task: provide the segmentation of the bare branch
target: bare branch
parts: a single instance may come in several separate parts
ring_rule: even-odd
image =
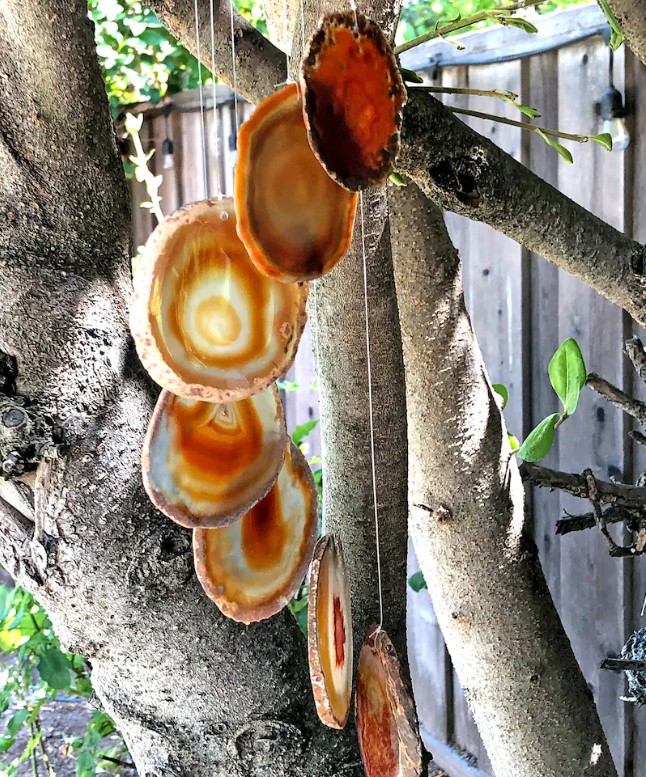
[[[585,381],[587,385],[610,402],[616,407],[638,421],[642,424],[646,424],[646,403],[640,401],[633,398],[611,383],[595,373],[590,373]]]
[[[641,340],[636,335],[630,339],[626,341],[624,349],[626,354],[629,358],[642,381],[646,382],[646,352]]]
[[[581,474],[561,472],[529,462],[523,462],[520,466],[520,472],[524,481],[539,487],[561,490],[583,499],[588,499],[588,486],[585,476]],[[642,487],[597,480],[596,485],[598,498],[601,503],[618,503],[626,507],[643,507],[646,503],[646,487]]]
[[[593,528],[596,524],[594,512],[590,512],[579,515],[571,515],[566,513],[566,517],[559,519],[556,525],[556,534],[562,536],[567,534]],[[637,514],[628,510],[622,505],[615,503],[609,506],[603,513],[604,521],[608,524],[620,523],[622,522],[627,524],[638,519]]]
[[[440,206],[490,225],[579,278],[625,310],[639,323],[646,324],[646,249],[595,216],[534,174],[495,145],[459,120],[440,102],[429,95],[410,90],[402,131],[402,149],[398,163],[399,170],[413,178],[423,191]],[[254,102],[264,98],[286,79],[285,55],[234,12],[237,84],[239,93]],[[177,38],[195,54],[196,48],[193,0],[144,0]],[[216,12],[216,58],[218,76],[232,86],[229,1],[222,0]],[[210,68],[210,28],[208,0],[199,0],[202,62]]]
[[[624,33],[628,46],[639,59],[646,65],[646,0],[608,0],[608,4],[615,15]]]
[[[430,198],[443,207],[472,219],[485,222],[574,275],[626,310],[640,323],[646,323],[646,283],[643,278],[646,267],[646,249],[598,218],[534,174],[491,142],[457,119],[432,95],[411,90],[402,131],[402,148],[397,168],[412,178]]]

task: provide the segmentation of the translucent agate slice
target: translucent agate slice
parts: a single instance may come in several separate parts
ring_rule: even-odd
[[[400,665],[391,641],[385,631],[373,627],[360,652],[355,699],[355,718],[363,764],[367,777],[420,777],[422,768],[420,739],[414,704],[402,677]]]
[[[222,403],[242,399],[263,390],[288,370],[293,361],[306,319],[307,285],[279,283],[258,272],[237,235],[233,199],[199,201],[175,211],[150,236],[134,276],[135,294],[131,317],[131,329],[142,363],[153,379],[163,387],[180,396]]]
[[[151,501],[163,512],[178,523],[189,528],[224,526],[239,518],[265,497],[274,484],[283,465],[287,436],[282,405],[277,389],[273,386],[249,398],[226,404],[214,404],[198,400],[178,397],[164,390],[160,395],[145,439],[142,456],[143,480]]]
[[[399,149],[403,107],[406,102],[406,90],[390,45],[378,25],[363,15],[348,11],[324,16],[306,51],[301,70],[301,81],[304,103],[304,114],[310,142],[315,154],[332,177],[348,190],[357,191],[385,182],[392,171]]]
[[[340,540],[337,535],[325,535],[319,541],[315,549],[310,575],[310,587],[308,613],[308,649],[310,672],[316,706],[319,717],[324,724],[333,728],[344,728],[348,718],[352,688],[353,652],[350,589]]]
[[[206,593],[226,616],[246,624],[267,618],[281,610],[298,590],[310,563],[317,533],[317,494],[309,466],[300,450],[290,442],[283,467],[274,486],[265,498],[237,522],[221,529],[197,529],[194,533],[194,557],[197,576]]]
[[[286,282],[304,281],[320,277],[331,270],[342,259],[350,245],[357,202],[357,196],[348,192],[331,179],[314,155],[308,141],[297,84],[289,84],[262,102],[240,129],[238,139],[238,156],[235,181],[235,200],[238,217],[238,232],[252,259],[260,271],[270,277]]]

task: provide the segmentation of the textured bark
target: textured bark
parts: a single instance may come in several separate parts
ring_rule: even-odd
[[[608,4],[617,18],[625,36],[627,44],[633,53],[646,65],[646,0],[608,0]]]
[[[37,465],[33,494],[23,481],[2,482],[0,505],[0,562],[44,604],[64,645],[88,658],[98,699],[122,729],[141,775],[313,777],[362,774],[352,731],[330,732],[316,718],[309,686],[304,640],[289,612],[249,628],[225,619],[203,593],[193,574],[190,535],[153,509],[142,488],[140,470],[141,441],[157,391],[139,368],[128,332],[130,226],[126,190],[84,1],[78,0],[5,1],[0,10],[0,347],[17,360],[18,379],[2,382],[4,389],[38,401],[34,411],[59,423],[69,452]],[[0,425],[0,443],[7,438],[7,428]]]
[[[473,710],[478,727],[497,777],[583,777],[615,777],[616,773],[593,702],[549,594],[532,539],[524,532],[524,497],[518,470],[511,458],[504,427],[464,305],[458,254],[451,244],[439,210],[414,186],[393,190],[390,197],[394,263],[406,373],[409,435],[411,533],[452,660]]]
[[[398,168],[412,178],[432,200],[444,208],[487,223],[580,279],[631,314],[639,323],[646,324],[646,248],[604,222],[545,182],[488,140],[457,119],[433,96],[417,92],[410,97],[406,110]]]
[[[541,179],[494,144],[467,126],[429,94],[411,94],[405,110],[398,170],[413,178],[428,196],[442,207],[490,225],[579,278],[626,311],[639,323],[646,326],[646,248],[604,222]],[[239,38],[245,43],[244,56],[238,55],[238,70],[244,67],[250,79],[238,78],[238,91],[253,102],[260,100],[286,79],[285,55],[240,20]],[[190,51],[196,54],[193,0],[144,0]],[[220,74],[231,86],[230,45],[221,33],[216,44],[216,55],[223,58]],[[374,8],[361,8],[391,30],[394,16],[386,12],[387,7],[377,3]],[[201,44],[204,64],[210,67],[210,42],[203,22]],[[305,18],[308,31],[322,6],[305,3]],[[296,62],[301,51],[299,27],[297,23],[294,52]],[[208,0],[199,0],[204,21],[208,20]],[[219,14],[229,15],[223,0]]]

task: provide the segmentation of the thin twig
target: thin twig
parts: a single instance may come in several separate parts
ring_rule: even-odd
[[[524,461],[520,466],[520,472],[523,480],[539,487],[562,490],[576,497],[586,499],[588,498],[588,486],[585,478],[582,474],[560,472],[537,464]],[[625,484],[596,480],[596,487],[599,501],[603,503],[617,503],[627,507],[643,508],[646,504],[646,487],[639,487]]]
[[[508,90],[467,88],[468,87],[452,87],[425,85],[418,85],[412,84],[407,86],[407,90],[427,91],[431,93],[450,94],[490,97],[498,98],[507,101],[514,101],[518,99],[518,95]]]
[[[549,128],[511,119],[504,117],[464,108],[460,108],[453,106],[447,106],[448,110],[456,114],[470,116],[486,120],[489,120],[519,128],[524,130],[573,141],[580,143],[585,143],[589,141],[589,137],[585,135],[563,132]]]
[[[41,751],[43,763],[48,777],[56,777],[56,773],[51,764],[46,748],[44,734],[43,736],[41,721],[38,713],[34,721],[34,726],[40,735],[39,744]]]
[[[595,373],[590,373],[587,377],[585,384],[609,401],[613,405],[641,423],[646,425],[646,403],[642,402],[631,397],[617,387]]]
[[[134,769],[135,767],[134,763],[127,762],[117,758],[100,753],[98,757],[102,760],[131,769]]]
[[[595,527],[595,517],[593,512],[577,515],[572,515],[566,512],[566,517],[559,519],[556,524],[556,534],[562,536],[574,532],[586,530]],[[628,523],[632,521],[638,520],[638,516],[634,513],[627,510],[623,506],[616,504],[611,504],[604,512],[604,520],[607,524],[624,523]]]
[[[646,383],[646,351],[642,342],[638,337],[635,336],[626,341],[624,348],[625,352],[629,358],[641,379]]]
[[[34,746],[30,753],[31,767],[33,777],[39,777],[38,761],[37,756],[35,743]],[[29,727],[32,740],[37,736],[33,722],[29,722]]]
[[[601,662],[600,669],[609,670],[621,671],[625,670],[646,671],[646,660],[615,658],[608,658]]]
[[[529,7],[535,6],[546,0],[522,0],[510,6],[482,11],[463,19],[459,19],[444,26],[438,27],[431,31],[406,42],[395,48],[395,54],[398,55],[415,47],[433,39],[443,37],[448,34],[474,25],[483,21],[494,19],[498,16],[503,16],[511,14]]]

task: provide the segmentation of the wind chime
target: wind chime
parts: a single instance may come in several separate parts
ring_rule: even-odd
[[[384,629],[375,466],[367,283],[362,190],[385,181],[393,170],[406,94],[392,51],[379,26],[354,10],[324,16],[303,57],[300,84],[288,83],[261,103],[239,130],[234,199],[222,197],[218,179],[215,197],[184,206],[167,217],[149,237],[136,276],[131,328],[142,364],[162,389],[148,429],[142,454],[143,484],[156,507],[179,524],[193,530],[194,568],[204,590],[225,616],[247,624],[277,614],[295,594],[310,567],[308,646],[311,679],[318,716],[327,727],[344,728],[349,716],[352,688],[353,654],[349,583],[339,536],[325,534],[316,542],[318,517],[316,487],[304,456],[287,435],[282,404],[275,383],[292,365],[306,320],[307,283],[331,271],[347,253],[358,208],[362,234],[371,447],[379,592],[380,622],[371,629],[360,652],[354,714],[367,777],[415,777],[421,773],[421,752],[415,712],[392,644]],[[205,191],[208,187],[197,5],[195,12]],[[211,55],[215,72],[213,4],[211,0]],[[235,82],[235,41],[232,33],[233,74]]]

